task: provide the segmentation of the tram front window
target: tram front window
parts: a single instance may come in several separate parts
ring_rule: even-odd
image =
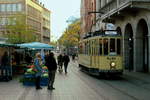
[[[102,55],[102,39],[100,39],[99,42],[99,50],[98,54],[101,55]]]
[[[119,39],[117,39],[117,54],[120,55],[121,53],[121,40]]]
[[[110,39],[110,55],[116,55],[116,53],[115,46],[116,48],[115,43],[115,39]]]
[[[108,39],[104,39],[103,41],[104,45],[104,55],[108,55]]]

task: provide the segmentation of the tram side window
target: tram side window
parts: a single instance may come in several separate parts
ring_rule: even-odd
[[[83,42],[82,44],[82,48],[81,51],[82,49],[81,54],[84,54],[84,51],[85,47]]]
[[[94,54],[94,41],[92,41],[92,57]]]
[[[108,55],[108,39],[104,39],[103,41],[104,45],[104,55]]]
[[[86,42],[86,53],[85,53],[87,56],[88,52],[88,42]]]
[[[121,40],[119,39],[117,39],[117,54],[120,55],[121,53]]]
[[[82,54],[86,54],[86,43],[84,41],[84,53]]]
[[[91,55],[91,41],[89,41],[89,55]]]
[[[99,48],[98,55],[102,55],[102,39],[100,39],[99,42]]]
[[[87,45],[85,41],[85,47],[84,54],[86,54]]]
[[[79,44],[79,53],[82,54],[83,47],[82,44]]]
[[[89,40],[87,46],[88,46],[87,50],[88,48],[88,56],[89,54],[89,48],[90,50],[89,43],[90,43]]]
[[[86,54],[86,43],[84,41],[84,49],[83,54]]]
[[[93,55],[93,41],[91,41],[91,55]]]
[[[86,42],[86,56],[88,53],[88,42]]]
[[[93,42],[89,41],[89,45],[90,43],[89,48],[89,53],[91,56],[92,50],[91,51],[92,48],[92,43]]]
[[[96,54],[96,40],[94,40],[94,57]]]
[[[95,52],[95,48],[94,39],[92,44],[93,46],[92,52],[93,51],[92,55],[94,56]]]
[[[98,43],[99,43],[97,39],[96,41],[96,55],[98,55],[98,54],[99,48],[98,50],[99,46]]]
[[[94,39],[93,42],[93,51],[92,49],[93,53],[93,57],[95,53],[95,48]]]
[[[115,43],[115,39],[110,39],[110,56],[111,54],[114,55],[115,54],[116,56],[116,53],[115,46],[116,48]]]

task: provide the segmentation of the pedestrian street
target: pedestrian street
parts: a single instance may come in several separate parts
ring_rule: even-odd
[[[125,73],[121,78],[115,79],[108,79],[98,78],[87,74],[79,70],[78,65],[77,67],[77,62],[72,62],[72,60],[69,64],[68,68],[68,72],[66,75],[64,72],[60,74],[59,72],[56,73],[56,77],[54,85],[55,89],[56,90],[47,90],[47,86],[41,87],[44,88],[40,90],[36,90],[34,86],[23,86],[23,84],[19,82],[19,77],[16,78],[11,81],[7,82],[0,82],[0,100],[149,100],[150,96],[150,81],[146,81],[146,79],[150,77],[149,76],[144,74],[140,75],[141,76],[137,78],[135,75],[136,73],[134,75]]]

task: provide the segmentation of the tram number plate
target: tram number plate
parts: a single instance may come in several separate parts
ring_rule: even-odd
[[[116,57],[107,57],[108,60],[116,60]]]

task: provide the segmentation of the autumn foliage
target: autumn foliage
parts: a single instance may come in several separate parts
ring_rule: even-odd
[[[70,47],[77,46],[79,41],[80,35],[79,37],[80,29],[80,20],[75,20],[77,21],[72,22],[64,32],[63,34],[58,41],[60,45],[62,45],[66,47]]]
[[[26,24],[28,23],[24,22],[26,21],[26,18],[27,16],[23,14],[19,14],[17,15],[11,16],[9,19],[9,24],[6,25],[6,28],[8,31],[8,33],[4,36],[9,39],[8,40],[7,42],[16,44],[20,43],[31,42],[36,41],[36,37],[34,33],[35,33],[35,30],[31,29],[33,28]]]

